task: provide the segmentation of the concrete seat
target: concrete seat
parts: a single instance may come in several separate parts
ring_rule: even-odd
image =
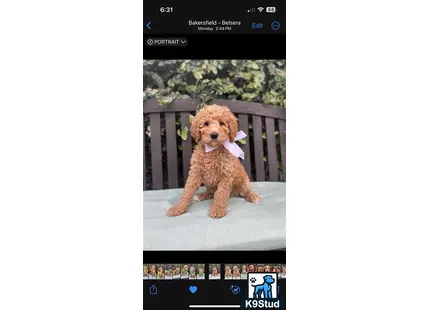
[[[286,247],[286,233],[285,229],[286,207],[286,182],[252,182],[252,189],[261,196],[261,202],[256,204],[247,202],[244,198],[236,197],[231,197],[228,202],[228,213],[223,219],[213,219],[208,216],[212,200],[193,202],[187,213],[177,217],[167,217],[167,210],[178,202],[184,189],[153,190],[144,192],[144,250],[271,250],[282,249]],[[205,191],[202,187],[199,191]]]

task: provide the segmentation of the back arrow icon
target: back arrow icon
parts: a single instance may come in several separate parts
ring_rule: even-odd
[[[146,26],[148,29],[151,29],[150,25],[151,23],[151,21],[147,23]]]

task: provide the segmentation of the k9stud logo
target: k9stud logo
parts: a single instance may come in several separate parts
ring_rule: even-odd
[[[254,273],[250,272],[248,275],[248,300],[246,300],[245,305],[246,308],[280,308],[278,297],[278,284],[277,280],[278,276],[277,273],[272,273],[268,272],[264,273]]]
[[[248,275],[248,298],[257,299],[269,299],[278,297],[278,284],[277,280],[278,276],[277,273],[269,273],[271,272],[263,273],[254,273],[250,272]]]

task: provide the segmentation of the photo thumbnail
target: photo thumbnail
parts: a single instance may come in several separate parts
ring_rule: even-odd
[[[196,266],[195,264],[191,264],[189,267],[189,279],[193,280],[197,279],[196,270]]]
[[[165,275],[164,271],[165,265],[163,264],[159,264],[161,265],[157,265],[157,278],[155,279],[159,280],[163,280],[165,279]]]
[[[165,267],[165,278],[163,279],[168,280],[172,280],[173,278],[173,268],[172,264],[166,264]]]
[[[151,264],[150,266],[148,279],[151,280],[156,280],[157,278],[157,266],[155,264]]]
[[[189,279],[189,266],[188,264],[184,264],[183,266],[182,264],[181,273],[181,279]]]
[[[221,265],[219,264],[209,264],[209,272],[210,272],[209,276],[209,280],[220,280],[221,278]]]
[[[282,265],[281,276],[281,278],[286,278],[286,265]]]
[[[241,279],[240,270],[240,264],[233,264],[232,271],[232,279],[235,280],[239,280]]]
[[[143,278],[144,280],[148,280],[149,278],[149,265],[147,264],[143,264]]]
[[[240,278],[246,280],[247,278],[248,271],[249,269],[248,265],[244,264],[243,265],[242,263],[241,268]]]
[[[173,271],[172,272],[172,276],[174,280],[177,279],[181,279],[181,265],[179,264],[173,264],[172,267]]]
[[[232,265],[228,265],[226,264],[224,268],[225,272],[224,270],[224,279],[227,280],[232,280],[233,278],[232,269]]]
[[[196,265],[197,275],[197,279],[200,280],[204,280],[205,278],[205,265],[203,264],[198,264]]]

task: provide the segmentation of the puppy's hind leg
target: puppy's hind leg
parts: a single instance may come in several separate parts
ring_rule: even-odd
[[[244,198],[249,202],[253,203],[257,203],[261,200],[258,194],[252,191],[251,185],[250,185],[249,181],[246,181],[235,189],[235,192],[240,194],[239,195],[239,196]]]
[[[202,201],[206,200],[213,199],[214,195],[212,192],[206,191],[207,192],[199,193],[198,194],[194,196],[193,200],[196,201]]]
[[[253,192],[251,190],[246,193],[245,193],[244,197],[248,202],[253,203],[257,203],[261,201],[260,197],[257,193]]]

